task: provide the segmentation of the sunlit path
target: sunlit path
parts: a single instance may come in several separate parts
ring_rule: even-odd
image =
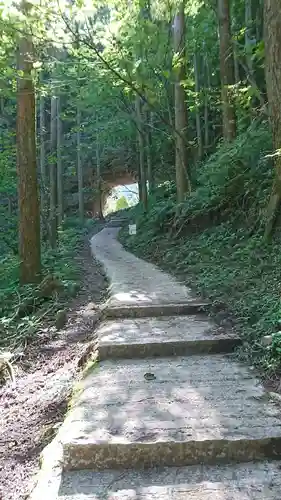
[[[94,255],[101,261],[104,266],[110,282],[110,301],[111,305],[136,305],[167,304],[185,302],[192,299],[190,290],[184,286],[179,284],[170,276],[159,270],[151,264],[137,258],[125,250],[117,240],[118,228],[106,228],[92,238],[91,243],[91,248]]]
[[[123,311],[121,317],[102,322],[97,331],[100,359],[84,376],[73,396],[70,409],[56,439],[45,454],[45,476],[39,483],[42,490],[34,493],[32,500],[41,500],[43,491],[46,499],[63,500],[259,500],[278,500],[280,495],[279,461],[272,462],[281,456],[281,428],[280,409],[269,398],[260,382],[248,369],[233,358],[232,352],[240,339],[215,326],[205,315],[194,308],[193,314],[170,314],[171,304],[187,304],[194,300],[190,291],[162,271],[126,252],[116,239],[118,228],[106,228],[91,239],[92,252],[102,263],[110,281],[110,297],[105,307]],[[148,310],[142,317],[130,317],[130,310]],[[151,305],[157,305],[157,315],[150,317]],[[48,471],[48,465],[53,459],[53,464]]]

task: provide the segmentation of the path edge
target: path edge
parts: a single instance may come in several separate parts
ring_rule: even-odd
[[[35,484],[31,492],[27,497],[28,500],[57,500],[63,472],[63,449],[57,435],[42,451],[40,457],[40,467],[35,480]]]
[[[58,498],[61,481],[64,469],[63,448],[60,438],[60,433],[66,417],[64,417],[62,424],[57,434],[50,443],[46,445],[40,453],[39,462],[39,471],[33,476],[34,480],[31,491],[27,493],[26,500],[55,500]],[[106,307],[108,302],[108,298],[98,307],[98,318],[93,330],[96,330],[103,319],[103,311]],[[108,279],[108,274],[104,265],[95,255],[92,249],[91,241],[95,236],[95,234],[88,239],[91,256],[98,261]],[[81,358],[78,363],[84,364],[88,357],[88,351],[81,356]],[[71,396],[69,402],[71,404],[74,388],[79,381],[79,377],[73,384]],[[109,280],[107,291],[110,289],[110,282]],[[88,350],[91,350],[90,345]]]

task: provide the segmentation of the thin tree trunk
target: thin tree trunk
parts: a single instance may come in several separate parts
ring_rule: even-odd
[[[253,22],[252,17],[252,0],[245,0],[245,44],[246,61],[247,69],[247,77],[251,85],[255,87],[259,93],[259,90],[254,77],[254,74],[252,58],[252,46],[251,42],[252,38],[252,26]],[[253,118],[253,110],[251,107],[251,118]],[[252,104],[254,99],[251,99]],[[254,85],[251,83],[254,82]]]
[[[51,248],[55,249],[57,245],[57,175],[56,142],[56,132],[57,106],[56,97],[52,95],[51,99],[50,136],[50,163],[49,167],[50,173],[50,198],[49,221],[49,235]]]
[[[79,217],[81,222],[83,223],[84,219],[84,204],[83,181],[83,171],[81,157],[81,133],[80,129],[81,125],[81,113],[79,105],[77,107],[77,124],[76,122],[77,128],[77,167],[78,189],[78,195],[79,213]]]
[[[58,95],[57,102],[57,188],[58,210],[58,224],[61,225],[63,221],[64,215],[63,190],[63,176],[62,153],[62,132],[61,109],[61,100]]]
[[[8,216],[11,217],[12,215],[13,210],[12,209],[12,202],[11,197],[8,197]]]
[[[255,19],[255,25],[256,27],[255,34],[257,42],[263,39],[263,8],[262,3],[263,5],[263,0],[257,0],[256,6]]]
[[[147,176],[149,188],[149,192],[151,195],[155,189],[155,184],[153,167],[152,150],[152,137],[153,117],[153,113],[150,111],[148,111],[147,116],[146,139],[147,161]]]
[[[137,94],[135,104],[136,108],[137,130],[138,139],[139,147],[139,161],[140,175],[141,191],[140,193],[142,197],[141,199],[145,211],[147,208],[147,184],[145,164],[145,144],[143,130],[142,117],[141,102],[141,98]]]
[[[39,101],[39,123],[40,145],[40,156],[39,160],[41,181],[40,188],[41,215],[42,227],[42,236],[45,241],[48,233],[48,199],[47,190],[48,182],[47,178],[46,157],[46,150],[45,145],[46,135],[45,112],[45,99],[41,94]]]
[[[176,175],[177,197],[179,203],[184,200],[186,192],[190,191],[190,183],[187,168],[187,155],[185,137],[187,133],[187,109],[185,99],[185,92],[181,82],[185,79],[185,25],[184,2],[182,2],[174,19],[174,52],[178,55],[177,67],[175,71],[175,86],[174,90],[175,104],[175,161]]]
[[[1,152],[4,148],[4,130],[6,129],[5,118],[5,104],[3,96],[1,96],[0,99],[0,109],[1,113],[0,128],[0,150]]]
[[[96,170],[97,186],[97,194],[98,198],[99,216],[100,220],[104,220],[103,209],[103,205],[102,184],[101,174],[100,155],[99,134],[97,127],[96,140],[96,164],[97,172]]]
[[[276,153],[275,162],[275,178],[273,184],[272,191],[267,210],[267,221],[265,229],[265,236],[268,237],[272,234],[276,221],[280,212],[281,200],[281,156],[279,152],[281,148],[281,53],[280,37],[281,29],[281,12],[279,0],[265,0],[264,5],[264,20],[265,42],[265,56],[266,79],[268,99],[273,138],[273,148]]]
[[[218,0],[218,17],[219,25],[220,47],[220,68],[222,92],[222,106],[223,128],[223,135],[226,140],[231,141],[236,137],[236,119],[231,87],[235,82],[234,75],[234,61],[230,25],[230,11],[229,0]]]
[[[166,81],[164,84],[167,108],[168,115],[168,119],[171,129],[175,128],[174,127],[173,111],[174,95],[174,89],[172,84],[170,81]],[[170,65],[169,63],[169,70],[172,75],[172,60]]]
[[[252,47],[251,43],[252,37],[251,35],[252,31],[252,4],[251,0],[245,0],[245,27],[246,25],[245,34],[245,45],[246,59],[249,73],[252,75],[253,71],[252,56]]]
[[[206,91],[205,90],[204,109],[204,147],[205,153],[207,153],[209,148],[209,108],[208,95]]]
[[[201,130],[200,109],[199,96],[200,88],[199,79],[198,58],[196,51],[194,54],[194,67],[195,81],[196,103],[196,123],[197,141],[198,153],[197,157],[199,161],[202,159],[203,155],[202,132]]]
[[[139,157],[138,159],[137,171],[138,173],[138,188],[139,202],[141,203],[143,199],[142,186],[141,177],[141,173],[139,161]]]
[[[27,35],[22,35],[19,41],[17,63],[18,69],[22,74],[18,77],[17,90],[17,164],[18,186],[19,222],[19,246],[20,268],[20,280],[22,284],[37,282],[40,280],[41,268],[40,235],[40,208],[38,188],[36,156],[35,105],[35,95],[32,74],[33,63],[32,59],[33,53],[33,45],[31,37]],[[29,5],[24,1],[21,2],[21,9],[27,16],[29,11]]]
[[[46,157],[46,152],[45,143],[46,135],[45,112],[45,100],[43,96],[40,96],[39,105],[39,118],[40,140],[40,172],[42,183],[45,189],[47,185]]]
[[[234,76],[235,82],[236,84],[240,82],[240,77],[239,64],[239,60],[237,52],[237,48],[234,47]]]
[[[210,96],[209,96],[211,89],[210,75],[210,71],[207,50],[205,56],[204,60],[205,76],[205,88],[204,109],[204,149],[206,154],[208,152],[210,139],[209,138],[209,106]]]

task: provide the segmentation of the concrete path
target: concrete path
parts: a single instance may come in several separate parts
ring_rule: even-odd
[[[158,270],[151,264],[137,258],[131,254],[125,251],[121,245],[116,239],[119,229],[117,228],[106,228],[93,237],[91,241],[92,252],[103,264],[110,281],[110,305],[119,306],[131,306],[184,303],[191,298],[191,293],[189,289],[178,283],[168,275]]]
[[[272,401],[253,372],[235,360],[231,351],[240,343],[238,338],[216,327],[202,312],[202,303],[192,297],[191,291],[158,269],[126,252],[116,240],[117,230],[109,228],[102,231],[91,240],[92,251],[104,265],[109,278],[111,295],[107,305],[107,311],[115,311],[113,319],[106,319],[98,329],[100,362],[87,372],[74,393],[70,409],[57,437],[44,453],[41,478],[31,500],[262,500],[279,500],[281,481],[281,409],[276,402]]]

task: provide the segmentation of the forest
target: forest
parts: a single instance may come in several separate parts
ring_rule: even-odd
[[[60,298],[75,294],[80,280],[72,260],[82,239],[103,215],[103,201],[124,172],[138,183],[140,201],[127,215],[137,223],[138,233],[130,238],[124,229],[119,238],[132,251],[166,268],[193,285],[197,292],[212,299],[216,313],[227,310],[246,339],[242,353],[267,372],[277,373],[281,366],[280,248],[281,160],[281,12],[278,0],[114,0],[106,2],[92,0],[13,0],[0,1],[1,46],[0,51],[1,84],[0,161],[0,346],[11,349],[31,343],[43,318],[60,310]],[[274,336],[270,346],[264,346],[260,339],[267,334]]]

